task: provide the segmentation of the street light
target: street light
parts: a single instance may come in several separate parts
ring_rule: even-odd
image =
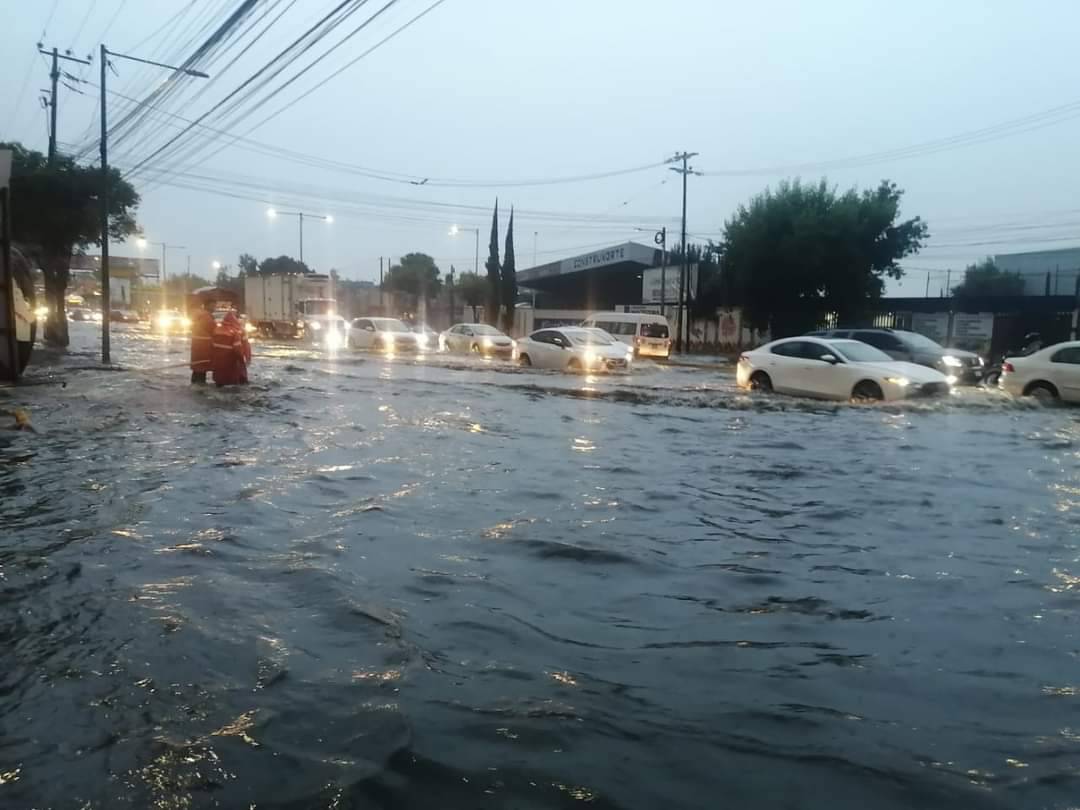
[[[456,237],[463,231],[473,231],[476,239],[476,244],[474,262],[474,274],[478,275],[479,234],[481,230],[477,227],[473,228],[460,226],[455,224],[450,227],[449,235],[452,237]]]
[[[299,260],[303,264],[303,228],[305,218],[322,220],[328,224],[332,224],[334,220],[331,215],[319,215],[302,212],[279,211],[273,208],[268,208],[266,213],[270,219],[274,219],[280,216],[293,216],[298,218],[299,222]]]
[[[221,271],[223,264],[219,261],[214,259],[211,264],[212,269],[216,271]]]

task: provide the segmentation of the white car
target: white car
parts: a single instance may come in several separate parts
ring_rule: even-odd
[[[404,322],[393,318],[373,317],[353,319],[348,334],[348,343],[350,348],[383,352],[390,354],[397,353],[412,353],[425,351],[428,347],[428,339],[426,335],[413,332]]]
[[[852,399],[861,401],[884,400],[889,401],[917,397],[945,395],[952,390],[945,374],[918,364],[894,360],[882,351],[859,341],[844,339],[829,340],[811,337],[799,337],[774,341],[740,356],[737,368],[737,383],[740,387],[766,391],[774,391],[802,396],[842,400]]]
[[[1068,402],[1080,402],[1080,341],[1071,341],[1057,344],[1025,356],[1005,358],[999,383],[1000,388],[1016,396],[1029,395],[1048,400],[1060,400]]]
[[[495,327],[486,324],[470,323],[455,324],[439,336],[439,344],[441,349],[448,352],[481,354],[486,356],[499,355],[510,358],[515,345],[513,340]]]
[[[633,349],[596,329],[588,329],[580,327],[560,327],[538,330],[517,341],[516,355],[521,365],[578,372],[587,371],[627,371],[632,367]]]

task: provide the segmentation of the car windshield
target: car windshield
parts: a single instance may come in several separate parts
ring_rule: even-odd
[[[502,336],[503,333],[491,326],[486,324],[476,324],[469,327],[475,336]]]
[[[614,342],[612,338],[598,331],[577,331],[566,333],[571,342],[577,345],[612,345]]]
[[[377,318],[371,320],[378,331],[391,332],[411,332],[406,324],[400,320],[387,318]]]
[[[648,338],[667,338],[669,335],[669,330],[667,324],[653,323],[645,323],[641,325],[641,336]]]
[[[855,340],[841,340],[830,343],[832,347],[845,359],[852,362],[879,362],[892,361],[891,357],[884,352],[870,345]]]
[[[939,352],[945,352],[944,348],[939,344],[933,340],[921,334],[913,332],[897,332],[896,334],[906,341],[913,345],[917,349],[924,351]]]

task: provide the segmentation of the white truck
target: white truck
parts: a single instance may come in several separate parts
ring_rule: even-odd
[[[274,338],[297,338],[335,348],[345,345],[346,320],[338,314],[336,301],[333,296],[333,280],[329,275],[317,274],[284,274],[248,275],[245,279],[245,305],[248,322],[262,335]]]

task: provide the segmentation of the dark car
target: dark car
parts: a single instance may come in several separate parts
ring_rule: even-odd
[[[113,322],[126,323],[139,323],[139,317],[136,313],[129,310],[121,309],[114,309],[110,311],[109,320]]]
[[[955,377],[957,382],[976,385],[982,377],[985,362],[978,354],[968,351],[944,347],[924,335],[910,331],[874,328],[841,328],[816,331],[808,334],[816,337],[854,339],[878,348],[896,360],[912,362],[938,370],[947,376]]]

